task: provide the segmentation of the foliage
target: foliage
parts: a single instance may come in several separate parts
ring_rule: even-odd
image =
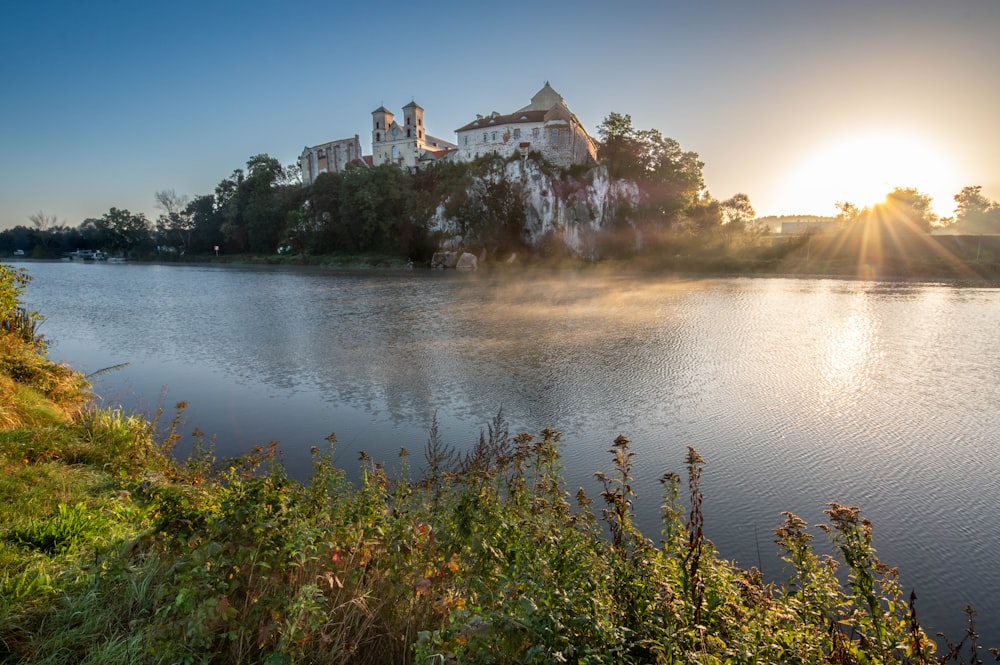
[[[127,210],[113,207],[100,218],[94,221],[95,228],[102,244],[112,252],[128,252],[142,244],[149,242],[151,229],[149,222],[142,213],[134,214]]]
[[[274,442],[235,459],[217,462],[196,431],[195,452],[186,460],[172,459],[183,404],[157,441],[155,424],[114,410],[90,409],[61,424],[0,432],[0,598],[0,655],[5,662],[262,663],[650,663],[931,663],[935,647],[920,628],[914,599],[904,603],[896,574],[876,557],[872,526],[858,508],[829,503],[825,526],[835,557],[815,554],[805,522],[788,512],[776,535],[792,573],[786,583],[766,583],[757,569],[741,570],[720,558],[707,538],[701,484],[706,462],[693,447],[686,451],[686,501],[679,473],[663,474],[662,539],[657,546],[636,528],[633,512],[633,451],[628,437],[618,436],[611,447],[611,471],[596,475],[602,485],[600,518],[582,488],[572,497],[564,486],[560,460],[561,435],[554,430],[513,435],[501,412],[465,452],[446,444],[432,425],[420,480],[411,481],[409,453],[402,449],[396,476],[362,452],[357,485],[333,464],[334,435],[325,451],[315,448],[313,474],[305,484],[288,478]],[[937,662],[960,662],[970,638],[972,662],[978,662],[971,612],[969,634]]]
[[[37,327],[44,318],[36,312],[27,310],[23,305],[21,298],[31,278],[27,270],[23,268],[18,269],[0,263],[0,334],[15,336],[24,342],[40,350],[44,348],[44,342],[42,337],[37,331]]]
[[[471,164],[464,188],[449,199],[447,214],[459,224],[458,230],[468,246],[481,248],[494,255],[524,248],[523,235],[527,216],[526,209],[527,205],[523,184],[513,176],[507,167],[514,158],[509,159],[490,154],[479,158]]]
[[[676,140],[664,136],[657,129],[639,130],[633,127],[631,116],[611,112],[597,129],[600,139],[598,158],[606,166],[613,177],[638,181],[644,195],[644,209],[640,215],[659,225],[669,225],[676,221],[676,217],[696,202],[704,186],[702,170],[704,165],[694,152],[684,151]]]
[[[965,187],[954,198],[956,202],[956,212],[955,223],[950,230],[955,232],[975,234],[980,233],[988,233],[993,234],[1000,233],[1000,204],[987,198],[981,191],[982,187],[977,185]]]
[[[279,245],[284,229],[283,223],[287,213],[296,203],[300,203],[300,188],[295,181],[294,171],[282,166],[279,161],[266,154],[252,156],[246,163],[246,171],[238,168],[229,179],[221,182],[216,189],[216,203],[225,221],[220,228],[228,250],[232,252],[274,253]]]

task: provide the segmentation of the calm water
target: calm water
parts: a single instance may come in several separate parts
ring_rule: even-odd
[[[860,506],[875,523],[875,543],[884,561],[899,566],[905,591],[917,586],[919,612],[928,631],[960,637],[963,607],[971,602],[979,611],[979,629],[987,645],[1000,645],[1000,436],[1000,290],[933,284],[889,284],[816,279],[643,279],[574,274],[493,277],[422,272],[356,273],[313,270],[28,263],[33,276],[26,300],[48,317],[42,330],[55,344],[50,355],[88,373],[124,362],[130,366],[94,379],[103,400],[148,411],[187,400],[186,433],[197,427],[216,436],[219,455],[237,454],[269,440],[280,440],[288,469],[302,478],[309,472],[309,448],[336,431],[338,463],[352,472],[361,449],[393,466],[402,445],[419,457],[435,413],[445,440],[461,448],[470,444],[501,406],[514,431],[561,430],[568,488],[599,492],[592,473],[609,468],[607,449],[620,432],[634,441],[640,519],[648,536],[658,536],[659,476],[666,470],[682,472],[686,445],[694,445],[708,462],[703,478],[706,532],[723,556],[782,578],[772,533],[787,509],[816,524],[828,500]]]

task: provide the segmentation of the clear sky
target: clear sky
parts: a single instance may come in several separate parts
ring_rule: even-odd
[[[309,2],[178,0],[173,2],[6,0],[0,10],[0,229],[27,223],[29,214],[40,210],[72,227],[115,206],[156,218],[154,192],[169,189],[192,197],[207,193],[255,154],[267,153],[286,164],[294,163],[303,147],[359,134],[366,153],[371,147],[371,111],[382,105],[397,113],[412,99],[424,108],[428,133],[454,141],[454,130],[483,113],[516,111],[548,80],[592,134],[611,111],[631,115],[636,129],[655,128],[702,157],[707,188],[718,199],[746,192],[759,214],[833,214],[836,200],[869,205],[896,186],[915,187],[932,196],[938,214],[951,215],[954,195],[965,185],[981,185],[989,198],[1000,199],[1000,0],[765,0],[645,1],[363,2],[352,0]]]

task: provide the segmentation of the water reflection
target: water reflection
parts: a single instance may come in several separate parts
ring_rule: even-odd
[[[1000,645],[1000,514],[997,510],[1000,358],[993,350],[1000,321],[1000,295],[996,290],[824,280],[767,279],[667,280],[590,274],[462,275],[435,273],[332,273],[320,270],[181,268],[121,265],[31,264],[30,303],[49,317],[43,331],[58,342],[52,354],[88,371],[127,361],[130,368],[102,377],[102,394],[152,410],[166,385],[165,404],[189,401],[188,425],[218,435],[219,454],[236,454],[273,438],[281,441],[289,470],[304,477],[310,468],[308,449],[336,431],[338,463],[352,471],[360,448],[391,465],[401,445],[419,452],[435,415],[447,442],[469,445],[501,406],[516,431],[561,430],[568,488],[598,492],[591,473],[608,468],[607,448],[620,432],[635,442],[639,522],[648,535],[657,537],[660,474],[680,470],[686,445],[695,445],[705,458],[706,532],[724,556],[780,573],[769,533],[790,509],[811,523],[821,522],[825,501],[860,505],[874,521],[880,555],[902,568],[904,589],[919,579],[924,621],[957,636],[965,602],[981,609],[981,632]]]

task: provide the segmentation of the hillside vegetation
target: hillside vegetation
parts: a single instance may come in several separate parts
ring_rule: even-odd
[[[467,453],[443,445],[432,427],[419,465],[402,449],[399,475],[389,476],[380,463],[361,455],[361,481],[353,485],[331,461],[335,438],[314,451],[313,477],[303,484],[287,477],[274,443],[237,459],[217,461],[199,434],[188,458],[173,459],[179,416],[160,424],[88,403],[85,378],[46,360],[35,326],[39,317],[20,308],[19,296],[27,275],[0,265],[0,392],[0,661],[12,663],[553,663],[891,663],[980,662],[971,610],[968,635],[938,651],[921,629],[915,603],[872,548],[872,525],[857,508],[829,503],[824,530],[839,558],[816,555],[806,523],[789,512],[775,533],[789,572],[783,584],[766,583],[756,569],[742,570],[719,558],[702,529],[701,457],[695,449],[677,450],[684,472],[662,475],[662,533],[658,544],[637,530],[633,521],[631,475],[634,453],[624,435],[611,443],[609,470],[597,475],[604,489],[596,499],[566,490],[560,470],[560,433],[512,434],[499,413]]]

